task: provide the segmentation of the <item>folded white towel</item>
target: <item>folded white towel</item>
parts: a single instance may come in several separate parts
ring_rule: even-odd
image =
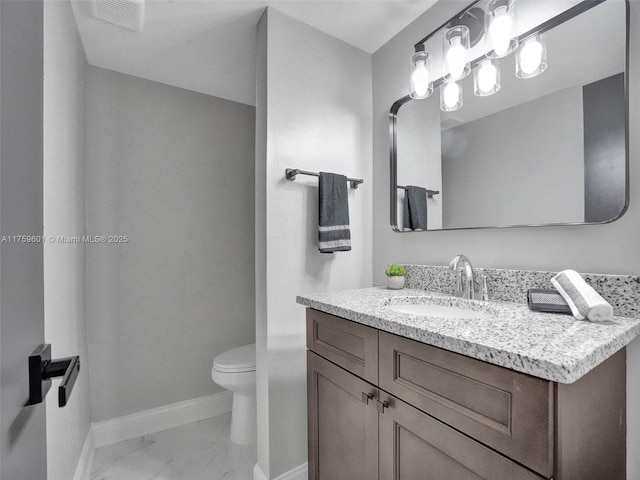
[[[613,307],[590,286],[585,281],[580,274],[573,270],[565,270],[552,277],[551,282],[556,289],[562,296],[568,304],[575,318],[581,320],[587,318],[592,321],[605,321],[613,319]]]

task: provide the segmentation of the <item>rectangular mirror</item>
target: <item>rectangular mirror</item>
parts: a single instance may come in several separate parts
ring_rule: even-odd
[[[403,231],[606,223],[621,217],[628,205],[628,105],[627,82],[628,32],[628,1],[611,0],[601,1],[479,0],[416,44],[409,94],[395,102],[390,113],[391,151],[391,225],[394,230]],[[512,27],[511,34],[501,40],[495,32],[495,20]],[[514,16],[506,22],[506,13]]]

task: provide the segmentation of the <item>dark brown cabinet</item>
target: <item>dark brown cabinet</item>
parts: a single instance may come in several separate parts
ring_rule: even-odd
[[[540,477],[487,447],[404,402],[388,395],[382,394],[380,400],[388,402],[389,406],[379,417],[379,477],[369,477],[393,480],[475,480],[482,479],[527,480],[540,480]]]
[[[355,479],[372,480],[479,480],[624,480],[626,457],[625,394],[626,361],[624,349],[573,384],[564,385],[533,377],[401,337],[321,312],[307,309],[309,441],[309,478],[327,480]]]
[[[379,332],[380,388],[408,402],[421,410],[526,466],[544,477],[552,477],[553,455],[551,448],[553,444],[553,383],[414,341],[384,332]]]
[[[343,319],[332,315],[314,310],[307,309],[307,348],[311,350],[360,377],[376,385],[378,379],[378,330]]]
[[[309,461],[309,478],[328,480],[347,479],[360,480],[369,480],[378,478],[378,413],[373,405],[378,392],[376,388],[312,352],[308,352],[309,418],[309,430],[310,448],[314,453],[314,461]]]

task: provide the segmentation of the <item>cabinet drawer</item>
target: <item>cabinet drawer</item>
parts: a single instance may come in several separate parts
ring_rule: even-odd
[[[379,357],[380,361],[379,384],[380,388],[402,399],[421,410],[502,453],[546,477],[553,476],[553,386],[551,382],[543,380],[415,341],[380,331]]]
[[[376,329],[334,316],[326,313],[311,309],[307,309],[307,348],[313,351],[360,377],[372,383],[377,384],[378,378],[378,333]]]

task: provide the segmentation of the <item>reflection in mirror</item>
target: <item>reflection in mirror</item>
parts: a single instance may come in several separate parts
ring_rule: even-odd
[[[497,2],[515,11],[516,47],[511,49],[508,39],[486,55],[489,42],[484,39],[491,17],[487,12],[497,1],[476,1],[471,9],[421,41],[429,58],[431,95],[426,98],[409,95],[397,101],[392,109],[392,201],[391,224],[396,231],[412,231],[411,210],[425,222],[428,230],[557,224],[605,223],[620,217],[626,209],[628,194],[627,167],[627,105],[626,82],[628,3],[615,0],[596,2],[516,0]],[[467,33],[470,37],[466,57],[449,53],[451,41],[445,36],[450,28],[464,22],[465,14],[477,20]],[[453,98],[451,92],[444,94],[448,84],[454,84],[462,96]],[[456,109],[447,108],[448,100],[461,103]],[[471,67],[465,77],[465,60]],[[409,185],[424,188],[406,190]],[[507,52],[500,58],[496,50]],[[476,24],[482,25],[479,35]]]

